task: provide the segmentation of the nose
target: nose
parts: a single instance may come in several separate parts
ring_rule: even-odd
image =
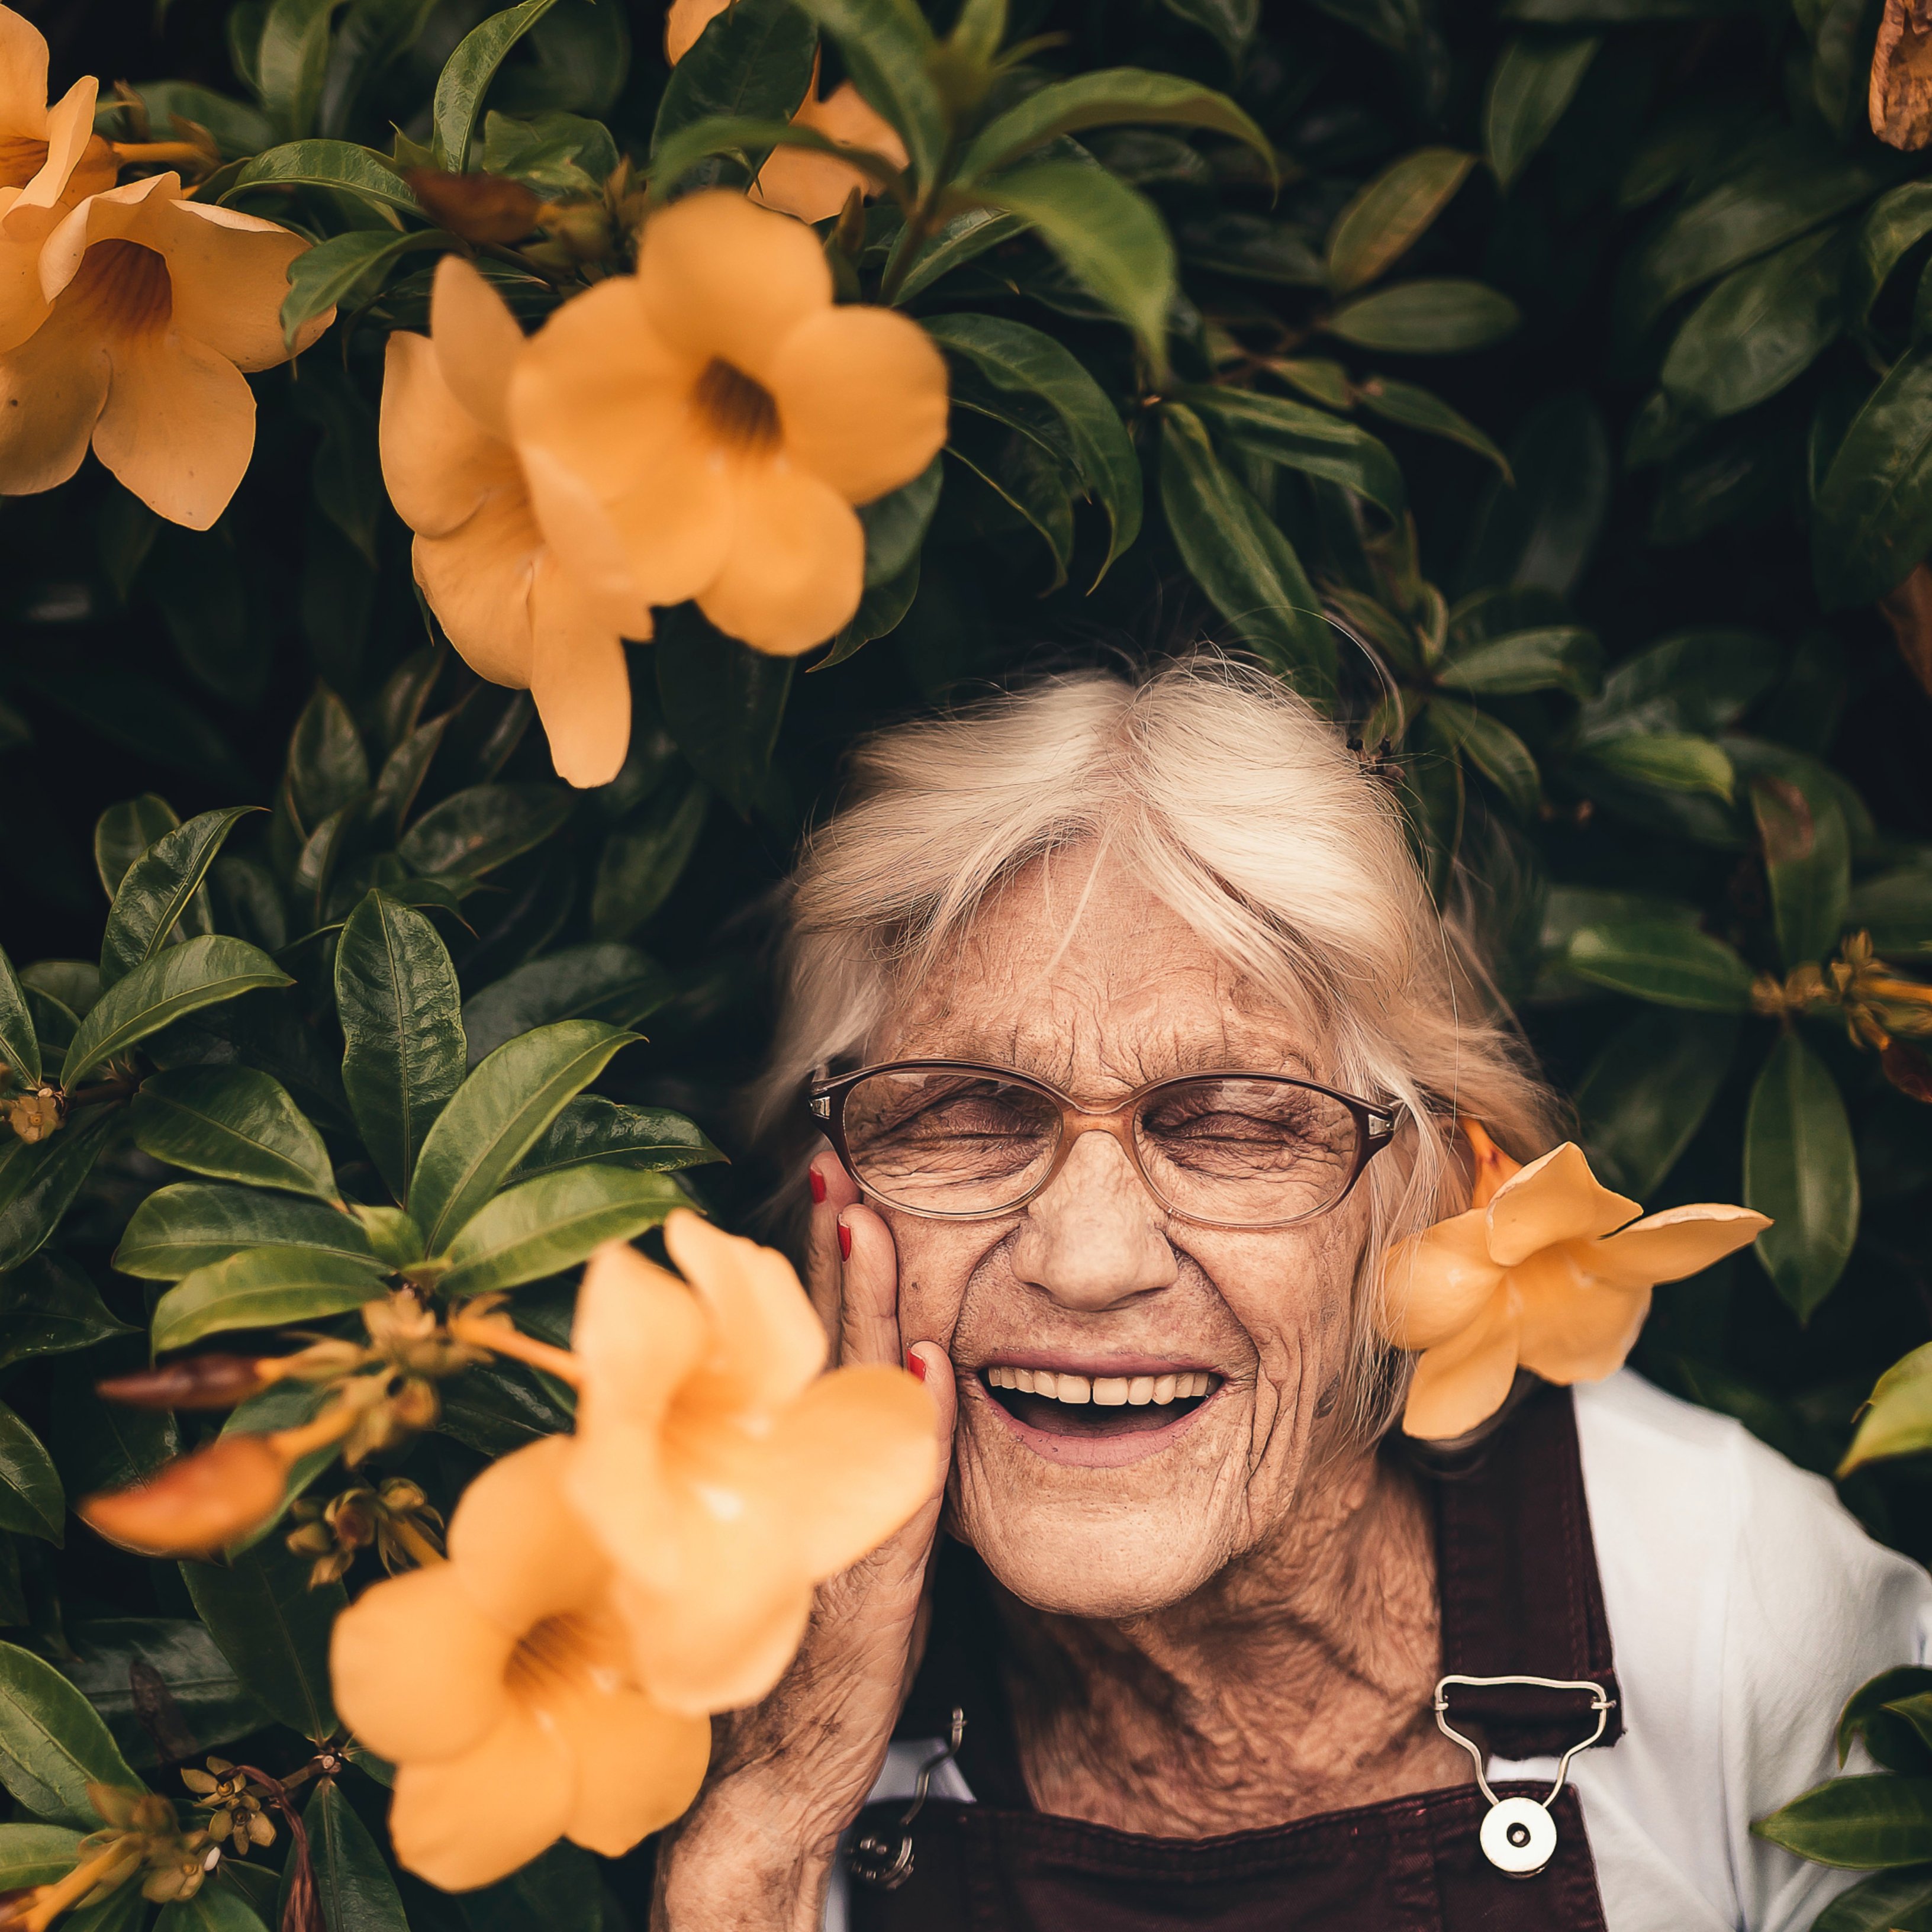
[[[1086,1312],[1101,1312],[1173,1283],[1178,1274],[1176,1256],[1158,1226],[1159,1211],[1119,1144],[1108,1133],[1096,1131],[1080,1135],[1054,1181],[1029,1204],[1013,1243],[1012,1261],[1020,1280],[1041,1289],[1065,1307]]]

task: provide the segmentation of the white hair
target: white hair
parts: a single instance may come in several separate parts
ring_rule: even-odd
[[[1336,1084],[1407,1111],[1395,1144],[1367,1170],[1371,1226],[1353,1288],[1352,1365],[1342,1396],[1348,1434],[1370,1438],[1392,1420],[1402,1380],[1377,1333],[1379,1260],[1389,1244],[1467,1205],[1469,1178],[1454,1127],[1458,1114],[1480,1120],[1498,1144],[1525,1160],[1552,1144],[1556,1114],[1462,920],[1442,916],[1430,898],[1390,788],[1366,774],[1333,724],[1265,672],[1204,652],[1135,678],[1101,670],[1054,676],[944,717],[887,729],[856,747],[842,808],[808,837],[792,883],[784,953],[781,1018],[760,1111],[766,1122],[790,1112],[814,1072],[857,1054],[992,895],[1034,860],[1095,840],[1258,989],[1316,1022]]]

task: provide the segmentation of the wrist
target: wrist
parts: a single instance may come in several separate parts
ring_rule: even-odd
[[[790,1797],[754,1778],[727,1778],[706,1790],[692,1812],[665,1836],[659,1852],[652,1932],[819,1932],[842,1824],[806,1815]]]

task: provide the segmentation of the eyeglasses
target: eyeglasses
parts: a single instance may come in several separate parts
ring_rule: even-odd
[[[1176,1216],[1193,1222],[1231,1228],[1279,1228],[1307,1220],[1337,1207],[1396,1130],[1397,1111],[1310,1082],[1270,1074],[1228,1071],[1153,1082],[1106,1109],[1088,1109],[1048,1085],[1013,1071],[969,1062],[933,1060],[892,1062],[812,1083],[808,1108],[855,1181],[881,1203],[923,1217],[968,1220],[1012,1213],[1040,1194],[1060,1172],[1079,1135],[1098,1130],[1116,1138],[1154,1200]]]

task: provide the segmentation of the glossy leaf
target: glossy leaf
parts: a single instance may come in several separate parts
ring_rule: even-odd
[[[114,897],[104,935],[100,962],[103,987],[110,986],[159,953],[178,925],[185,917],[206,874],[234,824],[252,808],[237,808],[205,813],[164,834],[128,866]]]
[[[1800,1796],[1752,1826],[1753,1833],[1819,1864],[1863,1869],[1924,1864],[1932,1855],[1932,1778],[1877,1775],[1834,1779]]]
[[[1819,595],[1828,610],[1872,602],[1898,586],[1932,547],[1932,340],[1912,347],[1893,365],[1847,428],[1816,493],[1813,518],[1814,568]]]
[[[371,1257],[373,1250],[357,1220],[321,1203],[260,1192],[251,1189],[182,1182],[148,1195],[128,1222],[113,1256],[113,1266],[122,1273],[148,1280],[176,1281],[244,1250],[268,1246],[314,1247],[351,1258]]]
[[[938,456],[913,481],[859,508],[866,538],[865,585],[868,590],[898,577],[917,557],[939,497],[944,476],[943,458]],[[941,318],[944,320],[968,320],[970,318]]]
[[[667,1172],[722,1160],[724,1157],[692,1121],[668,1109],[626,1106],[599,1096],[581,1096],[568,1103],[513,1171],[515,1182],[595,1162],[648,1171]]]
[[[1291,544],[1238,479],[1220,460],[1198,416],[1183,405],[1168,404],[1161,411],[1160,484],[1163,507],[1177,546],[1190,573],[1231,626],[1233,636],[1256,651],[1269,667],[1318,704],[1334,689],[1336,663],[1334,635],[1322,614],[1321,604]]]
[[[125,1116],[115,1108],[104,1108],[46,1139],[32,1145],[15,1140],[0,1160],[0,1276],[19,1267],[40,1250],[75,1201],[98,1158],[124,1138]]]
[[[1501,584],[1568,595],[1588,562],[1608,510],[1612,474],[1607,436],[1600,413],[1587,397],[1573,391],[1547,398],[1532,411],[1511,442],[1508,453],[1513,477],[1492,480],[1479,508],[1460,580],[1462,590],[1475,592]]]
[[[329,1691],[327,1658],[329,1629],[347,1598],[340,1583],[309,1588],[309,1564],[271,1539],[220,1567],[195,1562],[180,1567],[194,1607],[241,1680],[278,1720],[311,1739],[327,1739],[338,1727]]]
[[[1337,292],[1346,293],[1382,276],[1421,236],[1456,193],[1476,163],[1474,155],[1443,147],[1424,147],[1403,155],[1372,178],[1345,206],[1330,231],[1327,244],[1329,280]]]
[[[1729,802],[1736,794],[1736,776],[1731,760],[1720,746],[1698,734],[1642,731],[1593,740],[1587,752],[1589,763],[1618,778],[1648,788],[1676,793],[1706,794]]]
[[[151,792],[106,808],[95,824],[93,849],[97,873],[111,903],[129,867],[156,841],[179,825],[179,818],[166,800]]]
[[[804,10],[837,40],[842,56],[860,93],[900,134],[919,182],[926,184],[935,178],[945,141],[945,117],[928,62],[934,46],[933,33],[912,0],[799,0]]]
[[[1550,136],[1574,98],[1602,41],[1600,34],[1517,35],[1508,40],[1490,76],[1484,106],[1483,132],[1485,155],[1499,184],[1507,190]]]
[[[1460,443],[1493,463],[1507,480],[1510,472],[1508,460],[1492,440],[1471,422],[1425,388],[1376,374],[1356,387],[1354,393],[1364,407],[1399,426]]]
[[[349,917],[338,947],[334,974],[336,1000],[345,1039],[342,1080],[361,1135],[384,1179],[399,1199],[407,1195],[418,1151],[435,1118],[462,1082],[466,1058],[458,981],[443,943],[424,915],[372,890]]]
[[[658,694],[665,721],[688,763],[742,817],[748,816],[767,784],[772,752],[794,676],[794,661],[766,656],[717,632],[691,610],[667,614],[661,619],[654,650]]]
[[[253,1069],[237,1066],[183,1068],[153,1076],[142,1084],[130,1109],[136,1144],[155,1160],[208,1177],[292,1191],[333,1202],[340,1198],[328,1152],[320,1135],[278,1081]]]
[[[154,1922],[154,1932],[268,1932],[262,1918],[242,1897],[238,1889],[230,1886],[206,1885],[190,1897],[164,1906]]]
[[[134,1332],[110,1312],[91,1279],[69,1261],[44,1251],[10,1273],[6,1282],[6,1306],[0,1315],[0,1370],[20,1362],[86,1349],[112,1336]]]
[[[342,190],[378,207],[405,212],[421,218],[424,212],[400,176],[382,158],[368,149],[342,140],[304,140],[286,143],[254,157],[240,171],[220,199],[228,200],[244,189],[265,186],[310,187]]]
[[[946,452],[1040,533],[1052,554],[1054,570],[1046,590],[1056,590],[1066,582],[1075,539],[1073,504],[1075,480],[1033,437],[962,412],[954,418]]]
[[[616,1052],[637,1037],[590,1018],[562,1022],[524,1034],[497,1048],[470,1074],[431,1127],[422,1147],[406,1204],[431,1256],[440,1254],[496,1190],[566,1103],[600,1073]]]
[[[481,877],[541,843],[560,827],[572,808],[572,800],[562,788],[554,785],[488,784],[458,792],[424,813],[398,843],[397,854],[414,872],[425,876]]]
[[[1786,968],[1822,959],[1835,948],[1845,923],[1850,888],[1851,846],[1845,818],[1834,796],[1816,782],[1764,772],[1751,780],[1750,799],[1766,863],[1780,954]]]
[[[489,16],[468,32],[452,52],[438,78],[432,105],[433,147],[437,166],[460,172],[467,169],[470,148],[484,99],[502,63],[513,46],[550,11],[556,0],[522,0],[522,3]]]
[[[1036,230],[1076,281],[1127,327],[1157,371],[1166,368],[1167,320],[1176,283],[1174,248],[1159,211],[1144,196],[1100,169],[1070,162],[1040,161],[1000,175],[979,190],[988,206],[1021,217]]]
[[[439,1292],[454,1299],[504,1290],[555,1274],[586,1258],[602,1241],[628,1239],[689,1202],[675,1183],[665,1174],[610,1166],[576,1166],[512,1186],[488,1202],[466,1224],[446,1251],[451,1269],[438,1282]]]
[[[266,108],[282,133],[298,139],[314,131],[331,48],[331,27],[341,0],[269,0],[256,55],[255,86]]]
[[[1606,675],[1600,695],[1584,707],[1577,721],[1582,739],[1653,731],[1684,732],[1708,737],[1734,724],[1750,704],[1774,684],[1779,671],[1777,646],[1760,632],[1709,626],[1675,633],[1616,664]]]
[[[654,149],[668,137],[708,118],[725,117],[784,121],[797,110],[811,85],[817,46],[817,33],[811,18],[790,0],[739,0],[711,20],[672,71],[658,103],[652,138]]]
[[[1176,400],[1184,404],[1218,435],[1276,464],[1342,484],[1399,521],[1408,507],[1401,470],[1384,444],[1357,426],[1322,410],[1278,396],[1232,388],[1186,386],[1176,391]]]
[[[140,1772],[158,1768],[174,1750],[203,1751],[242,1737],[268,1722],[267,1714],[244,1688],[203,1626],[194,1618],[142,1616],[89,1618],[70,1623],[68,1630],[75,1654],[63,1660],[63,1672],[80,1688],[105,1720],[128,1762]],[[166,1723],[154,1724],[170,1742],[160,1745],[148,1727],[160,1696],[166,1699]]]
[[[1906,1932],[1932,1918],[1932,1862],[1924,1865],[1876,1872],[1834,1898],[1812,1925],[1811,1932]]]
[[[1913,1719],[1922,1716],[1932,1685],[1932,1670],[1920,1666],[1903,1666],[1883,1671],[1859,1687],[1846,1701],[1839,1715],[1834,1738],[1839,1766],[1843,1768],[1854,1742],[1862,1737],[1877,1761],[1888,1769],[1911,1773],[1932,1773],[1932,1753]],[[1881,1380],[1881,1389],[1906,1364],[1902,1362]]]
[[[1753,977],[1750,968],[1733,948],[1687,924],[1654,918],[1581,926],[1570,936],[1565,959],[1570,970],[1585,980],[1660,1004],[1714,1012],[1740,1012],[1748,1010]]]
[[[599,854],[592,894],[590,911],[592,931],[602,940],[621,940],[637,930],[660,908],[684,873],[706,823],[711,794],[701,782],[665,788],[635,817],[610,832]]]
[[[43,1072],[39,1037],[30,1010],[27,990],[21,985],[4,951],[0,950],[0,1087],[29,1088],[39,1084]]]
[[[211,1334],[235,1329],[272,1328],[350,1312],[382,1294],[382,1262],[310,1246],[264,1245],[242,1250],[226,1260],[198,1268],[166,1292],[155,1306],[152,1324],[152,1346],[157,1353],[182,1348]]]
[[[289,290],[278,312],[285,345],[292,352],[302,328],[313,319],[338,307],[366,288],[372,300],[390,266],[410,254],[446,250],[455,245],[452,238],[437,231],[416,231],[400,235],[381,230],[355,230],[327,238],[294,260],[288,272]]]
[[[1641,1202],[1653,1200],[1702,1124],[1734,1060],[1740,1029],[1737,1016],[1652,1006],[1642,1010],[1610,1036],[1578,1084],[1575,1100],[1587,1147],[1600,1177]]]
[[[1483,284],[1468,280],[1439,278],[1396,284],[1346,302],[1329,315],[1322,326],[1330,333],[1362,348],[1392,353],[1427,354],[1465,352],[1490,346],[1514,332],[1520,321],[1520,312],[1508,297]]]
[[[303,1811],[318,1895],[327,1932],[410,1932],[396,1883],[378,1846],[335,1780],[326,1778],[317,1784]],[[286,1898],[290,1868],[284,1867],[283,1896]]]
[[[888,277],[898,271],[902,256],[906,264],[896,280],[885,283],[894,304],[907,304],[946,274],[1022,232],[1025,224],[1018,218],[987,207],[968,208],[943,222],[928,239],[920,242],[903,230],[888,264]]]
[[[961,158],[956,178],[964,183],[978,182],[1055,138],[1120,123],[1173,125],[1206,129],[1241,142],[1260,156],[1272,176],[1276,166],[1272,145],[1250,116],[1225,95],[1174,75],[1127,67],[1091,71],[1042,86],[980,130]]]
[[[244,941],[211,934],[167,948],[106,989],[82,1020],[68,1052],[62,1078],[71,1090],[83,1076],[172,1022],[195,1010],[250,991],[292,983],[268,956]]]
[[[42,1820],[91,1832],[102,1822],[86,1795],[88,1782],[137,1788],[142,1781],[123,1760],[105,1725],[80,1691],[53,1667],[30,1652],[11,1644],[0,1644],[0,1780],[26,1810]]]
[[[69,1827],[16,1822],[0,1825],[0,1891],[13,1892],[55,1882],[66,1876],[81,1862],[80,1832]]]
[[[1932,868],[1909,866],[1883,873],[1855,886],[1847,904],[1847,925],[1868,930],[1880,954],[1890,957],[1932,951]]]
[[[1426,714],[1432,730],[1450,748],[1457,751],[1501,792],[1519,818],[1528,824],[1534,819],[1540,795],[1540,778],[1534,759],[1520,737],[1500,721],[1474,707],[1438,698],[1430,700]]]
[[[0,1403],[0,1529],[32,1536],[58,1544],[62,1541],[66,1500],[58,1474],[38,1436],[10,1408]]]
[[[665,970],[632,946],[607,942],[566,949],[529,963],[481,992],[465,1004],[463,1013],[469,1060],[472,1066],[513,1036],[542,1025],[568,1018],[590,1018],[622,1028],[633,1028],[676,993],[676,985]]]
[[[1895,1456],[1918,1453],[1932,1445],[1932,1343],[1912,1351],[1887,1370],[1877,1382],[1839,1472],[1841,1475],[1866,1462]],[[1842,1764],[1846,1745],[1846,1726],[1858,1700],[1855,1697],[1840,1726],[1840,1760]]]
[[[1831,1072],[1796,1032],[1786,1031],[1777,1040],[1754,1088],[1746,1120],[1744,1148],[1744,1196],[1746,1204],[1772,1217],[1774,1225],[1759,1237],[1755,1251],[1780,1294],[1804,1322],[1836,1286],[1856,1240],[1860,1217],[1860,1184],[1855,1146],[1843,1098]]]
[[[1874,305],[1895,267],[1932,230],[1932,182],[1912,181],[1882,194],[1873,202],[1860,221],[1845,274],[1844,298],[1846,319],[1855,328],[1868,323]]]
[[[1489,696],[1510,695],[1545,690],[1562,690],[1580,698],[1594,695],[1600,682],[1601,650],[1593,633],[1575,626],[1559,626],[1508,633],[1457,652],[1439,670],[1440,682],[1451,690]]]

